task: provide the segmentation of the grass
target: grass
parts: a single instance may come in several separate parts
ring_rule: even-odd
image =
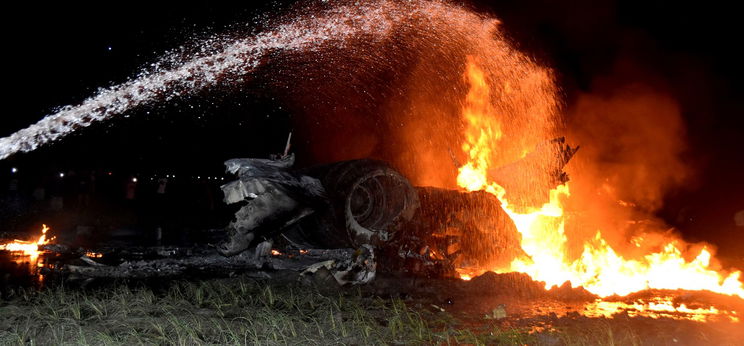
[[[433,309],[425,299],[383,299],[354,288],[324,293],[310,286],[278,285],[239,277],[228,279],[212,279],[200,281],[175,281],[153,286],[112,283],[102,287],[84,289],[61,286],[40,290],[16,290],[12,300],[0,301],[0,345],[147,345],[156,344],[181,345],[210,344],[214,345],[253,344],[267,345],[400,344],[541,345],[632,345],[655,344],[739,344],[739,326],[734,324],[712,325],[687,321],[657,320],[646,318],[619,318],[611,319],[578,317],[547,320],[539,316],[527,321],[512,319],[501,321],[484,318],[482,314],[467,314]]]
[[[278,287],[243,278],[192,282],[184,281],[174,282],[161,290],[144,286],[112,285],[112,287],[86,290],[60,287],[39,291],[19,291],[16,298],[0,306],[0,344],[59,344],[101,345],[120,344],[165,344],[178,345],[211,344],[325,345],[332,344],[490,344],[496,343],[519,344],[529,343],[529,335],[512,330],[480,332],[453,328],[452,317],[423,310],[415,311],[402,300],[365,297],[354,289],[328,295],[311,288],[295,286]]]

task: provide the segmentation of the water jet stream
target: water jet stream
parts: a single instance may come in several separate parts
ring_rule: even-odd
[[[421,16],[444,16],[451,6],[437,2],[415,2],[405,6],[391,1],[370,1],[362,4],[340,5],[316,14],[309,14],[250,37],[225,41],[219,39],[207,40],[203,44],[225,47],[215,53],[199,56],[174,64],[174,68],[159,68],[160,64],[154,64],[155,70],[144,72],[127,82],[104,89],[77,105],[69,105],[52,114],[48,115],[33,125],[0,139],[0,161],[16,153],[33,151],[43,145],[61,139],[77,130],[128,112],[137,107],[193,94],[220,83],[229,83],[241,76],[248,75],[260,65],[263,57],[270,53],[307,52],[329,45],[343,46],[348,39],[358,37],[362,34],[371,39],[382,39],[388,36],[394,26],[402,24],[408,19]]]

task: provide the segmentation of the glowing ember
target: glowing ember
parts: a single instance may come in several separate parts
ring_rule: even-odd
[[[522,237],[521,244],[523,250],[529,257],[514,259],[507,268],[459,268],[461,278],[466,279],[488,270],[499,272],[524,272],[535,280],[546,282],[546,289],[568,281],[575,287],[581,286],[600,297],[605,297],[616,294],[622,296],[649,288],[662,289],[706,290],[727,295],[735,295],[744,298],[744,286],[740,280],[740,271],[723,274],[711,268],[711,252],[704,247],[695,253],[694,258],[682,252],[686,247],[682,241],[670,239],[660,250],[650,251],[637,258],[629,259],[618,253],[603,237],[599,230],[594,237],[583,241],[583,251],[578,258],[569,256],[567,235],[563,232],[566,219],[564,211],[565,202],[571,198],[568,184],[561,185],[551,191],[549,202],[538,208],[518,209],[512,206],[506,198],[506,189],[489,179],[489,169],[495,168],[491,151],[499,146],[502,135],[498,116],[490,105],[489,87],[485,80],[483,72],[470,57],[467,62],[465,76],[470,88],[461,113],[465,124],[465,142],[462,147],[468,158],[468,162],[460,168],[457,180],[459,186],[469,191],[484,190],[498,197],[504,209],[514,222]],[[636,248],[642,248],[644,237],[637,237],[630,240]],[[652,310],[658,310],[668,306],[655,302]],[[712,310],[695,311],[689,313],[701,314],[717,312]],[[685,307],[669,307],[676,312]]]
[[[4,244],[0,244],[0,250],[2,250],[20,253],[24,256],[29,256],[34,259],[37,258],[42,251],[39,250],[39,246],[47,244],[54,239],[46,239],[46,233],[50,228],[45,225],[42,225],[42,235],[34,242],[29,241],[15,240],[12,242]]]
[[[273,249],[272,248],[271,253],[273,256],[278,256],[283,254],[279,251],[280,250],[275,249]]]
[[[102,258],[103,256],[103,254],[90,251],[89,251],[85,253],[85,256],[91,258]]]

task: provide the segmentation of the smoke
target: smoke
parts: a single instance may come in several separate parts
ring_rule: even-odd
[[[689,174],[689,168],[680,158],[685,147],[684,128],[676,102],[667,95],[641,85],[629,85],[604,95],[592,94],[582,95],[573,109],[569,131],[570,137],[583,145],[584,149],[573,165],[584,167],[574,173],[577,181],[591,180],[616,200],[634,204],[644,210],[653,212],[661,206],[665,192],[681,185]]]
[[[474,60],[484,72],[491,91],[490,96],[494,114],[502,124],[503,141],[492,148],[494,163],[500,165],[517,160],[529,149],[553,136],[559,100],[551,72],[514,48],[503,35],[499,21],[458,6],[423,2],[413,4],[426,7],[392,26],[387,37],[374,42],[362,39],[346,41],[345,46],[281,57],[266,66],[271,75],[271,84],[281,91],[296,120],[298,136],[307,140],[298,157],[307,157],[310,162],[325,162],[371,156],[390,162],[416,185],[456,188],[457,168],[468,159],[462,151],[464,127],[462,109],[469,86],[463,75],[468,57]]]
[[[734,216],[734,221],[736,226],[739,227],[744,227],[744,210],[739,210]]]
[[[622,248],[630,236],[650,232],[669,231],[670,227],[653,215],[663,206],[665,196],[670,192],[685,186],[692,176],[692,166],[683,159],[687,149],[686,130],[678,101],[658,83],[648,82],[654,78],[647,75],[636,82],[627,82],[628,76],[637,74],[628,64],[618,64],[612,74],[596,79],[590,91],[578,95],[567,111],[567,135],[570,140],[581,144],[582,149],[567,168],[571,178],[571,194],[569,209],[577,211],[570,238],[587,239],[599,230],[614,246]]]

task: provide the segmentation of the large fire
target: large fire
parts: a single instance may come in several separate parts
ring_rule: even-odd
[[[564,230],[568,218],[564,207],[571,196],[568,183],[561,185],[551,191],[549,201],[542,206],[525,209],[515,207],[507,200],[505,189],[489,178],[489,169],[496,168],[491,149],[499,146],[502,135],[500,119],[491,106],[490,88],[484,73],[473,59],[468,59],[465,75],[469,88],[462,111],[462,116],[465,123],[465,141],[462,148],[469,160],[460,168],[456,183],[468,191],[484,190],[498,196],[503,208],[513,221],[522,237],[521,244],[523,250],[529,257],[514,259],[507,268],[458,268],[463,280],[485,271],[508,272],[514,271],[526,273],[535,280],[546,282],[546,289],[569,281],[574,288],[580,286],[601,297],[616,295],[623,296],[646,289],[670,289],[705,290],[744,298],[744,286],[740,279],[741,272],[721,273],[712,268],[712,255],[708,248],[703,247],[694,253],[684,253],[688,249],[681,240],[669,238],[659,251],[651,251],[637,258],[627,258],[614,249],[603,236],[601,231],[597,230],[594,237],[583,240],[583,251],[578,257],[569,255],[568,238]],[[636,237],[629,240],[638,247],[643,248],[644,237]]]

